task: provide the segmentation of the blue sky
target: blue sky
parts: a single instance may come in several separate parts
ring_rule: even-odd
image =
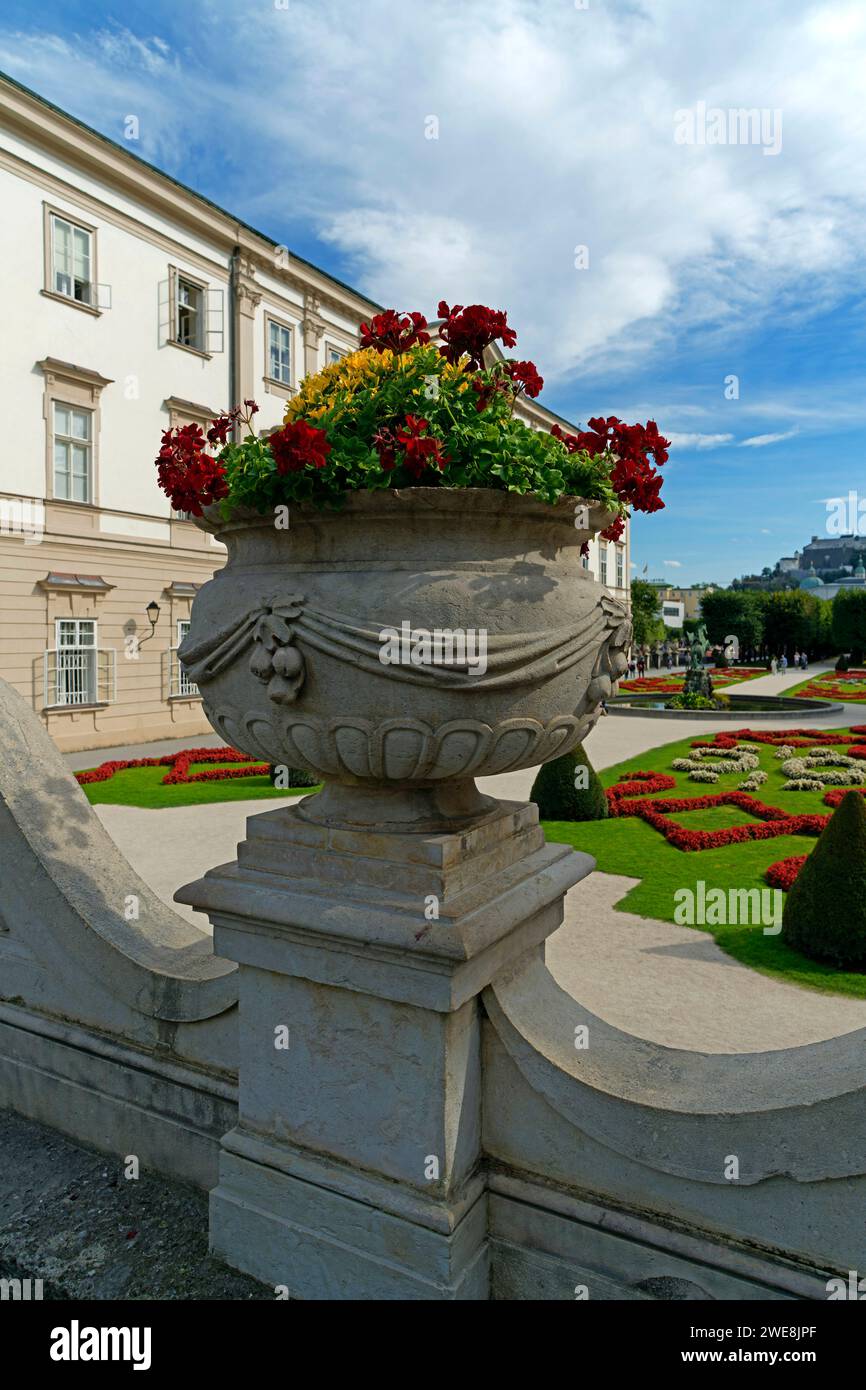
[[[866,59],[866,6],[856,0],[651,0],[499,0],[496,6],[436,0],[184,0],[184,4],[5,0],[0,21],[0,68],[102,132],[122,142],[125,116],[138,116],[141,137],[128,147],[382,303],[434,313],[438,298],[506,307],[519,335],[517,354],[534,358],[546,379],[544,402],[578,423],[596,413],[655,420],[674,439],[661,513],[635,519],[636,570],[677,582],[724,581],[772,562],[825,529],[827,497],[865,490],[862,437],[865,418],[866,111],[861,95]],[[743,108],[764,113],[754,143],[742,142],[726,113]],[[725,397],[729,378],[738,378],[737,398]]]

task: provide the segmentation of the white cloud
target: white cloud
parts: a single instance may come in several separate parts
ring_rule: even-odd
[[[800,432],[795,428],[786,432],[762,434],[753,436],[741,441],[739,447],[763,447],[777,443],[792,438]]]
[[[682,566],[681,562],[677,560],[672,560],[668,559],[663,561],[663,565],[670,567],[677,568],[681,568]]]
[[[355,284],[384,303],[433,312],[439,296],[458,301],[486,300],[509,310],[521,356],[533,356],[549,380],[641,362],[688,330],[710,330],[731,341],[781,311],[794,295],[799,313],[832,307],[863,277],[866,143],[861,94],[866,41],[861,5],[807,0],[764,0],[758,25],[750,6],[683,6],[682,0],[579,8],[535,0],[501,0],[498,5],[429,4],[426,0],[292,1],[285,9],[233,0],[186,0],[182,25],[159,2],[148,8],[147,24],[158,36],[97,25],[63,37],[0,30],[0,66],[76,114],[119,136],[127,112],[141,116],[141,154],[174,170],[195,156],[195,182],[232,211],[289,243],[309,247],[311,233],[340,250]],[[724,108],[750,106],[783,111],[784,139],[779,155],[768,160],[757,146],[678,145],[674,140],[675,112],[701,101]],[[712,448],[731,439],[709,433],[677,447]],[[589,268],[574,268],[578,245],[589,248]],[[425,121],[438,117],[438,139],[425,139]],[[776,440],[758,434],[743,443],[753,448]]]
[[[672,447],[687,449],[697,449],[702,450],[724,446],[732,441],[734,437],[731,433],[709,434],[689,432],[681,433],[668,431],[666,436],[670,441]]]

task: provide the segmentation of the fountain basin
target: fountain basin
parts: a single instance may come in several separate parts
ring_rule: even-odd
[[[608,713],[623,716],[662,717],[674,720],[681,719],[733,720],[741,722],[746,715],[751,719],[802,718],[819,714],[837,715],[844,712],[844,705],[811,699],[779,696],[741,695],[729,695],[727,709],[691,709],[673,710],[665,708],[665,699],[654,696],[628,693],[610,698],[607,702]]]

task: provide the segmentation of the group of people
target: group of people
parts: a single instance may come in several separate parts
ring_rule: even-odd
[[[632,679],[636,676],[640,678],[644,677],[652,664],[658,669],[671,670],[678,666],[684,666],[688,664],[688,649],[672,650],[666,647],[660,651],[656,649],[651,652],[646,648],[633,649],[629,656],[628,674]]]
[[[780,658],[771,657],[770,668],[772,674],[783,673],[789,668],[789,663],[786,654],[783,652]],[[808,664],[808,654],[804,651],[795,651],[790,665],[795,669],[807,670]]]
[[[687,649],[673,650],[665,648],[660,651],[656,650],[652,653],[653,663],[658,669],[671,670],[688,664],[689,654]],[[805,650],[796,650],[790,661],[784,651],[780,657],[772,656],[768,665],[772,674],[783,673],[791,667],[795,669],[806,670],[808,666],[808,656]],[[644,677],[650,665],[650,652],[644,648],[636,648],[629,654],[628,675],[631,679]],[[708,664],[712,664],[722,649],[709,648],[706,657]]]

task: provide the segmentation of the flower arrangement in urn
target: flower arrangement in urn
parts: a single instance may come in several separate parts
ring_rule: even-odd
[[[160,484],[176,508],[200,515],[203,507],[219,500],[226,520],[238,506],[269,513],[277,505],[304,502],[338,507],[349,490],[413,487],[490,488],[530,495],[551,504],[565,494],[605,502],[616,515],[605,538],[619,539],[629,507],[650,513],[663,507],[659,466],[666,461],[668,444],[654,423],[627,425],[615,417],[589,419],[587,430],[571,435],[555,424],[550,432],[531,429],[513,411],[520,396],[538,397],[544,383],[533,362],[507,359],[484,366],[484,351],[497,341],[510,348],[517,340],[505,313],[477,305],[451,307],[439,301],[441,345],[433,345],[424,315],[387,310],[361,326],[361,349],[307,378],[287,406],[284,426],[263,440],[251,428],[258,408],[253,400],[215,420],[206,433],[195,424],[164,432],[158,463]],[[228,441],[235,423],[248,427],[241,442]]]
[[[190,512],[228,546],[228,564],[198,594],[181,657],[214,726],[232,745],[269,761],[304,768],[327,783],[303,814],[334,822],[363,816],[363,791],[428,793],[448,821],[481,813],[473,777],[535,765],[567,752],[587,735],[624,667],[630,628],[626,611],[579,563],[592,535],[619,540],[630,509],[657,511],[668,444],[654,423],[627,425],[615,417],[591,419],[579,433],[532,429],[514,411],[522,396],[536,398],[544,383],[533,363],[487,352],[494,343],[512,349],[517,339],[503,311],[440,302],[436,326],[419,314],[386,310],[361,326],[361,349],[305,379],[287,405],[283,425],[264,438],[255,433],[253,400],[216,418],[207,431],[193,425],[165,432],[157,461],[159,481],[176,508]],[[350,814],[345,796],[334,811],[334,789],[353,789]],[[397,821],[422,814],[402,807],[391,801]]]

